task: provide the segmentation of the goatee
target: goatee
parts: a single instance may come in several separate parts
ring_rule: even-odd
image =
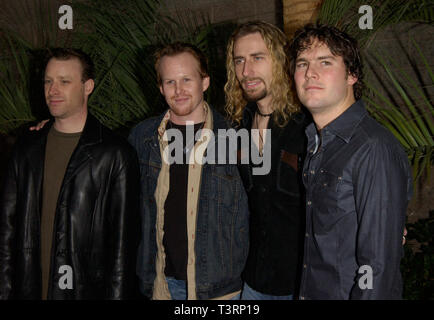
[[[243,90],[243,95],[244,99],[248,102],[256,102],[266,97],[267,95],[267,91],[265,88],[261,91],[256,93],[257,92],[251,91],[250,93]]]

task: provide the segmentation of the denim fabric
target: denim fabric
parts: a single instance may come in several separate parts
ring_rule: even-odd
[[[241,300],[293,300],[293,295],[278,296],[265,294],[259,292],[250,287],[247,283],[244,283],[243,289],[241,295]]]
[[[306,188],[306,227],[303,272],[299,299],[399,299],[402,295],[402,283],[400,271],[400,261],[403,252],[402,239],[407,205],[412,193],[412,178],[407,156],[394,136],[370,117],[364,107],[363,102],[359,100],[338,117],[320,131],[320,138],[313,123],[306,129],[309,153],[305,161],[303,176],[303,181]],[[372,286],[363,286],[365,276],[372,279]],[[368,275],[366,267],[371,270]]]
[[[186,283],[184,280],[178,280],[172,277],[166,277],[166,280],[168,284],[169,291],[171,295],[172,300],[186,300],[187,298]]]
[[[186,300],[187,298],[186,283],[184,280],[178,280],[172,277],[166,277],[166,278],[171,296],[172,300]],[[232,298],[229,300],[240,300],[240,293],[239,293]]]
[[[198,299],[210,299],[240,290],[242,285],[241,274],[246,261],[249,244],[249,215],[247,198],[236,164],[207,164],[203,164],[196,227],[195,247],[196,265],[196,293]],[[157,209],[154,195],[161,166],[161,159],[157,129],[161,122],[163,116],[145,120],[133,129],[129,138],[130,143],[135,147],[139,158],[141,181],[141,195],[142,237],[138,253],[137,273],[139,277],[142,293],[147,296],[151,296],[154,280],[156,275],[155,264],[157,251],[156,240],[156,215]],[[215,144],[219,141],[217,130],[230,128],[224,118],[211,108],[213,115],[213,130],[216,137]],[[229,163],[229,152],[227,152],[227,163]],[[219,150],[216,144],[214,150]]]

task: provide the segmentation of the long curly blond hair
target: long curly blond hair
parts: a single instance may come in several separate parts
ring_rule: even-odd
[[[232,33],[227,46],[227,56],[226,60],[227,76],[227,81],[224,88],[226,99],[225,110],[230,120],[239,125],[243,115],[243,111],[247,103],[243,96],[243,92],[235,73],[234,58],[233,53],[235,41],[244,36],[254,33],[259,33],[262,37],[269,51],[272,58],[272,72],[273,76],[270,90],[272,98],[273,114],[273,120],[277,125],[281,127],[285,126],[293,114],[300,111],[300,105],[293,100],[294,92],[289,74],[289,59],[286,53],[289,42],[284,33],[274,25],[261,21],[252,21],[241,25]]]

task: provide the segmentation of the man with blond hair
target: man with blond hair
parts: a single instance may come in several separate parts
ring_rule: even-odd
[[[249,216],[246,196],[236,164],[229,164],[227,157],[217,164],[205,160],[217,147],[217,140],[205,135],[206,132],[218,137],[218,132],[229,128],[227,121],[204,101],[204,93],[208,88],[210,80],[205,55],[197,48],[187,43],[173,43],[157,51],[155,67],[160,90],[170,108],[160,116],[145,120],[132,130],[129,140],[136,149],[140,160],[141,182],[142,226],[143,234],[139,250],[137,271],[139,276],[142,293],[156,300],[165,299],[187,300],[218,299],[239,299],[242,284],[241,275],[247,257]],[[169,161],[167,149],[176,144],[174,161]]]
[[[305,140],[304,131],[306,120],[299,107],[293,102],[289,74],[289,63],[285,51],[287,39],[283,32],[273,25],[261,21],[244,23],[234,31],[227,46],[227,82],[225,86],[226,102],[226,110],[236,129],[246,129],[251,132],[252,148],[256,148],[264,159],[271,156],[271,170],[266,174],[260,175],[254,174],[254,161],[243,161],[251,154],[240,148],[239,153],[241,162],[239,169],[248,195],[250,215],[250,247],[247,262],[243,274],[244,285],[241,299],[291,299],[296,291],[303,230],[303,196],[300,177],[301,159],[305,149]]]

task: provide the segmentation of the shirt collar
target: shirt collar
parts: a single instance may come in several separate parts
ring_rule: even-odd
[[[161,139],[165,133],[167,124],[170,119],[170,115],[171,115],[170,109],[168,109],[164,115],[157,130],[159,138]],[[205,121],[204,128],[208,129],[213,130],[213,119],[210,108],[206,101],[204,101],[203,107],[205,111],[206,117]]]
[[[338,117],[321,130],[324,134],[330,133],[339,137],[347,143],[349,142],[357,127],[360,122],[367,114],[366,109],[362,100],[358,100],[353,104]],[[315,123],[312,122],[306,129],[306,134],[309,140],[313,139],[317,133]]]

